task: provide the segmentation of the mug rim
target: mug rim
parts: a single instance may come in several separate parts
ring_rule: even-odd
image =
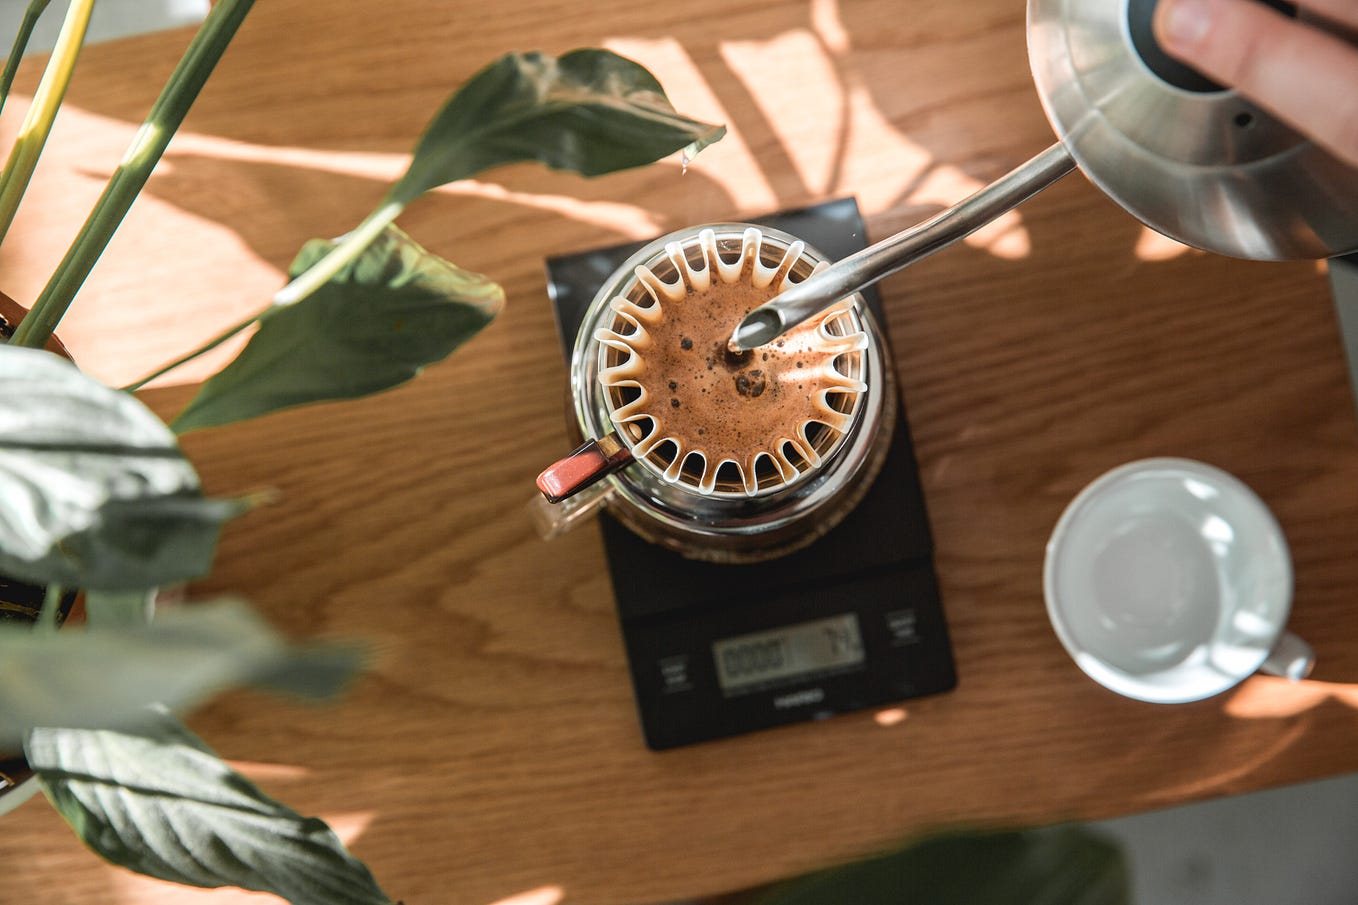
[[[1068,655],[1089,678],[1106,688],[1127,697],[1151,703],[1185,703],[1215,696],[1233,687],[1258,671],[1287,628],[1294,592],[1294,573],[1290,549],[1276,516],[1258,494],[1243,481],[1221,468],[1193,459],[1173,457],[1152,457],[1128,462],[1110,469],[1087,484],[1066,506],[1055,524],[1044,551],[1043,592],[1049,622]],[[1178,685],[1149,682],[1148,677],[1163,677],[1183,668],[1183,662],[1145,676],[1132,674],[1102,659],[1075,638],[1057,601],[1057,566],[1071,527],[1095,498],[1132,475],[1154,471],[1170,471],[1202,478],[1244,502],[1258,516],[1261,527],[1280,552],[1276,567],[1286,594],[1268,634],[1268,645],[1260,648],[1248,664],[1242,660],[1232,673],[1216,668],[1221,681],[1209,686],[1197,686],[1191,691],[1182,691]]]

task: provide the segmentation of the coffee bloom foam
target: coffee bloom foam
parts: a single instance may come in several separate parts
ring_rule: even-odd
[[[713,229],[700,231],[697,247],[671,242],[664,249],[675,278],[669,283],[648,266],[639,266],[626,293],[610,299],[613,326],[597,330],[593,337],[604,348],[599,380],[609,393],[611,419],[638,459],[644,459],[670,482],[684,484],[707,496],[717,490],[718,473],[728,463],[735,468],[745,495],[754,496],[761,488],[784,486],[817,469],[849,429],[866,384],[840,369],[840,362],[862,374],[862,351],[869,342],[846,299],[739,362],[725,357],[726,339],[743,314],[785,290],[806,245],[793,241],[773,266],[763,262],[764,234],[751,227],[743,232],[739,258],[723,261]],[[762,459],[770,462],[777,477],[757,474]],[[812,273],[829,265],[819,262]]]

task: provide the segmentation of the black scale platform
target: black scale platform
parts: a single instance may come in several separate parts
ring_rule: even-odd
[[[660,749],[877,706],[952,689],[957,682],[932,562],[932,543],[904,406],[882,472],[864,499],[842,523],[812,545],[777,560],[748,565],[724,565],[692,561],[640,539],[606,514],[599,518],[644,735],[650,748]],[[547,260],[549,287],[567,360],[584,313],[607,277],[644,243],[635,243]],[[845,199],[754,220],[801,238],[834,261],[851,254],[868,243],[855,200]],[[879,323],[885,323],[879,296],[871,289],[864,293]]]

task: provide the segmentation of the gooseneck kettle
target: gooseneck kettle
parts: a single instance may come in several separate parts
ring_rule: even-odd
[[[752,311],[735,329],[731,342],[736,349],[750,349],[768,342],[839,299],[970,234],[1076,168],[1132,215],[1158,232],[1189,245],[1225,255],[1260,260],[1317,259],[1358,251],[1358,171],[1241,96],[1169,57],[1156,43],[1151,24],[1157,0],[1029,0],[1027,14],[1028,54],[1035,87],[1058,140],[1054,145],[955,206],[836,264]],[[1298,16],[1297,8],[1280,0],[1258,0],[1288,15]]]

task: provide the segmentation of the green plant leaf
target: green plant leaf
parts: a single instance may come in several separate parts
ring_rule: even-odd
[[[647,164],[683,148],[689,156],[724,136],[724,127],[698,121],[677,113],[654,76],[642,65],[604,49],[581,49],[556,58],[542,53],[509,54],[479,72],[444,104],[417,144],[408,170],[389,192],[388,198],[404,205],[428,190],[510,162],[537,161],[551,168],[594,176]]]
[[[260,316],[258,329],[238,357],[207,381],[171,426],[179,432],[220,425],[289,407],[315,402],[358,397],[393,387],[416,376],[425,366],[441,360],[490,322],[503,306],[503,290],[488,278],[462,269],[426,251],[397,227],[389,227],[353,262],[312,295],[293,305],[268,307]],[[306,244],[291,268],[294,275],[305,270],[335,246],[319,238]]]
[[[415,198],[434,188],[507,163],[535,161],[552,168],[593,176],[648,164],[682,149],[689,158],[725,135],[725,127],[702,122],[677,113],[654,76],[642,65],[604,49],[581,49],[556,58],[542,53],[512,53],[483,69],[453,95],[431,121],[416,146],[407,172],[394,184],[381,204],[310,272],[295,278],[274,297],[278,304],[289,304],[308,296],[353,258]]]
[[[1118,846],[1092,831],[1074,826],[1062,827],[1025,831],[957,832],[926,839],[898,852],[814,874],[784,884],[755,899],[755,905],[823,905],[830,902],[863,905],[1006,905],[1021,903],[1048,905],[1130,905],[1128,869]]]
[[[230,600],[165,609],[148,626],[68,628],[56,633],[36,634],[23,625],[0,625],[0,750],[15,747],[30,728],[52,726],[79,728],[125,727],[145,718],[147,704],[160,703],[176,710],[186,709],[229,687],[250,684],[316,697],[335,693],[360,665],[360,652],[351,645],[289,645],[241,602]]]
[[[131,590],[127,591],[89,591],[85,596],[86,621],[92,628],[119,628],[146,625],[153,619],[156,594],[155,590]]]
[[[70,363],[46,351],[0,345],[0,517],[0,572],[32,583],[115,590],[148,588],[200,576],[209,570],[222,523],[248,508],[248,501],[205,500],[196,474],[166,425],[140,402],[83,374]]]
[[[138,731],[39,729],[32,733],[26,745],[27,757],[39,775],[47,797],[88,846],[108,861],[153,877],[199,887],[233,886],[276,894],[296,905],[390,905],[366,865],[355,858],[322,820],[302,816],[263,793],[246,778],[232,770],[186,728],[170,716],[158,712]]]

